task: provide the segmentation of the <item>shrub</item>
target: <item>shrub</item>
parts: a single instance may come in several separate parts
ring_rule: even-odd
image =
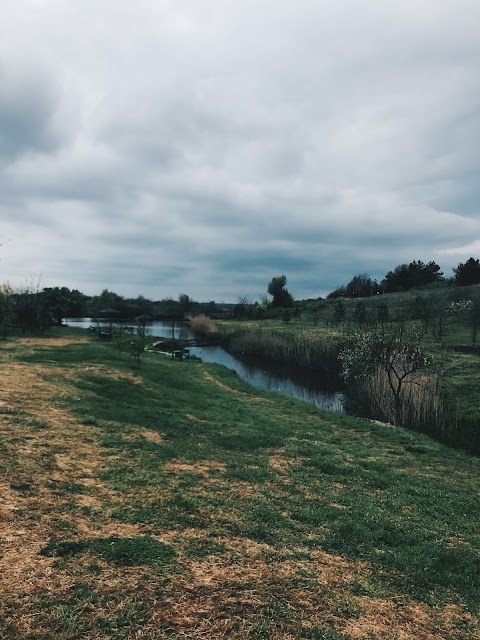
[[[218,329],[214,322],[211,318],[204,314],[202,314],[195,316],[187,316],[188,321],[189,319],[191,329],[196,333],[202,335],[208,335],[212,334],[217,333]]]

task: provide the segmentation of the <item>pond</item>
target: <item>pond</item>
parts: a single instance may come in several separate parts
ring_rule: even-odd
[[[190,355],[201,358],[204,362],[221,364],[235,371],[245,381],[257,388],[281,393],[309,403],[320,408],[338,412],[344,412],[344,397],[341,391],[328,383],[317,372],[297,367],[288,366],[251,357],[233,355],[218,346],[208,347],[190,347]],[[145,331],[147,335],[172,338],[172,324],[168,321],[153,321],[145,324]],[[176,322],[174,327],[175,339],[186,339],[194,337],[187,323]],[[69,326],[87,329],[96,324],[91,318],[76,318],[66,320]],[[135,322],[118,323],[114,324],[138,329],[139,325]],[[106,327],[111,326],[109,321],[100,321],[100,327]]]

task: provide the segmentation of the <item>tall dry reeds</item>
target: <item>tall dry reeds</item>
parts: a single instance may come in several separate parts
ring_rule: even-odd
[[[330,338],[317,338],[286,335],[272,332],[252,331],[240,331],[229,335],[225,339],[225,346],[230,351],[255,356],[266,359],[306,368],[320,371],[324,374],[334,378],[339,378],[340,366],[338,355],[342,346],[338,339]]]
[[[211,318],[204,314],[200,314],[196,316],[187,315],[187,320],[189,321],[191,329],[197,334],[204,336],[208,336],[218,333],[218,329],[215,323]]]
[[[454,423],[449,419],[447,406],[439,387],[438,381],[431,377],[424,375],[418,376],[414,379],[403,384],[398,398],[394,397],[385,370],[379,367],[371,373],[349,384],[347,391],[347,409],[355,414],[393,424],[397,424],[430,435],[448,442],[452,440],[454,433]]]

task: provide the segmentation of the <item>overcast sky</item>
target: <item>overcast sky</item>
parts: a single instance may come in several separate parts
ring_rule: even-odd
[[[19,285],[34,277],[44,286],[67,286],[91,295],[107,288],[125,296],[176,297],[183,291],[196,300],[235,301],[240,295],[257,299],[273,276],[284,274],[295,298],[322,296],[360,272],[379,278],[398,264],[416,259],[437,261],[448,276],[460,261],[480,255],[480,4],[477,0],[114,0],[2,0],[0,26],[0,280]]]

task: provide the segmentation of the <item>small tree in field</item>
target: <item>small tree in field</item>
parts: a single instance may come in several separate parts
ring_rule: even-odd
[[[422,334],[417,325],[409,325],[405,323],[401,323],[395,326],[389,326],[388,331],[381,331],[358,332],[351,335],[348,343],[339,356],[342,366],[342,375],[347,383],[355,384],[364,377],[375,375],[378,371],[382,371],[385,375],[393,409],[393,419],[396,424],[402,424],[404,415],[404,399],[406,385],[424,385],[429,374],[436,373],[439,367],[435,360],[424,351],[421,345]]]
[[[344,303],[340,300],[335,303],[333,307],[332,314],[332,320],[334,325],[337,325],[344,321],[346,316],[346,307]]]
[[[14,292],[10,284],[7,282],[0,285],[0,326],[5,340],[6,338],[8,326],[13,322],[15,305],[13,296]]]
[[[268,293],[273,297],[272,304],[273,307],[279,307],[288,308],[293,307],[294,303],[293,297],[286,288],[287,279],[285,275],[272,278],[268,286]]]
[[[450,304],[450,311],[468,328],[473,346],[476,346],[478,335],[480,331],[480,299],[471,300],[466,300],[459,302]]]

